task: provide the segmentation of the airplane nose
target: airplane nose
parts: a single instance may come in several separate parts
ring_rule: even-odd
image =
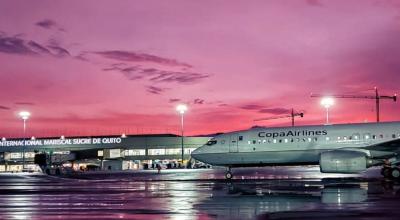
[[[202,161],[201,160],[201,154],[200,156],[201,152],[201,147],[197,148],[196,150],[192,151],[191,156],[193,158],[196,160]]]

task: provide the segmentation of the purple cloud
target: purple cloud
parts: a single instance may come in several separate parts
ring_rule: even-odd
[[[51,54],[50,50],[43,46],[33,41],[30,41],[26,44],[30,47],[30,51],[31,50],[38,54]]]
[[[164,88],[153,86],[146,86],[146,91],[152,94],[160,95],[162,93],[169,89],[170,88]]]
[[[159,82],[175,82],[179,83],[186,84],[196,83],[205,78],[207,78],[210,76],[207,74],[196,73],[190,72],[185,72],[169,71],[165,71],[161,70],[153,74],[155,75],[149,79],[150,81]]]
[[[114,50],[110,51],[105,51],[95,52],[93,53],[109,59],[112,59],[120,61],[129,62],[149,62],[164,65],[179,67],[192,68],[192,66],[186,63],[181,62],[173,59],[165,58],[149,54],[132,52],[130,51],[125,51]]]
[[[257,104],[246,104],[238,107],[245,110],[257,111],[260,113],[275,114],[273,115],[286,114],[291,113],[291,109],[283,108],[269,108],[265,106]]]
[[[175,98],[171,98],[173,99],[169,99],[169,103],[175,103],[181,101],[181,99]]]
[[[10,108],[5,106],[0,105],[0,110],[10,110]]]
[[[53,55],[59,57],[65,57],[70,56],[70,55],[69,51],[64,48],[63,48],[59,46],[48,46],[52,52]]]
[[[82,61],[89,61],[89,58],[87,56],[87,52],[80,52],[77,56],[73,57],[75,58]]]
[[[192,102],[195,104],[201,104],[199,105],[204,104],[205,100],[197,98]]]
[[[49,55],[57,57],[61,57],[70,56],[70,53],[64,48],[58,45],[51,45],[46,47],[34,41],[30,40],[26,40],[18,37],[19,36],[7,37],[4,33],[0,33],[0,52],[5,53],[11,54],[28,55]]]
[[[266,107],[261,105],[255,104],[247,104],[240,106],[241,109],[250,110],[260,110]]]
[[[35,23],[35,25],[45,29],[50,29],[48,30],[54,29],[60,31],[66,31],[63,28],[59,27],[59,25],[54,21],[49,19],[45,19],[40,21],[39,21]]]
[[[156,69],[157,68],[143,68],[140,66],[128,66],[122,63],[120,63],[111,65],[111,67],[102,69],[105,71],[117,71],[121,72],[124,76],[130,80],[146,79],[151,82],[156,83],[174,83],[189,84],[196,83],[203,79],[210,77],[210,75],[201,73],[189,72],[172,71]]]
[[[4,35],[0,34],[0,52],[5,53],[14,54],[29,55],[33,55],[38,54],[26,45],[24,40],[14,36],[15,37],[8,37]]]
[[[52,27],[56,26],[56,23],[53,21],[49,19],[45,19],[43,20],[35,23],[35,25],[36,25],[43,28],[47,29],[51,29]]]
[[[31,106],[35,105],[35,103],[29,102],[16,102],[13,104],[20,105],[27,105]]]
[[[291,113],[291,109],[283,108],[265,108],[261,109],[257,112],[262,113],[272,114],[276,115],[285,114]]]

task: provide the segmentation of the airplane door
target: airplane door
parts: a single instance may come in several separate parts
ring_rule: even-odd
[[[234,134],[230,136],[229,152],[232,153],[237,153],[238,151],[238,135]]]

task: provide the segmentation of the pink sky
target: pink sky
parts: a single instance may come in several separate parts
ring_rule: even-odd
[[[249,128],[254,125],[279,126],[290,125],[290,119],[274,120],[254,123],[254,119],[284,114],[291,108],[305,111],[305,117],[297,120],[298,124],[324,124],[325,111],[319,104],[319,99],[310,98],[310,93],[335,94],[373,94],[372,88],[377,85],[383,94],[391,95],[398,92],[400,80],[400,3],[396,1],[358,0],[321,1],[316,0],[292,1],[100,1],[30,1],[6,0],[0,2],[0,136],[13,137],[22,135],[22,122],[15,116],[19,110],[29,110],[32,114],[28,128],[29,135],[42,136],[113,134],[123,133],[176,133],[179,128],[179,117],[174,108],[179,102],[190,105],[185,120],[185,132],[190,135],[220,132]],[[339,99],[331,110],[333,123],[375,121],[374,100],[349,100]],[[400,120],[398,103],[386,100],[382,102],[382,121]]]

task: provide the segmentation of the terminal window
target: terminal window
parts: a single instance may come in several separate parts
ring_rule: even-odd
[[[148,149],[148,155],[165,155],[165,149]]]
[[[196,149],[197,148],[185,148],[184,150],[184,154],[192,154],[190,153]]]
[[[173,148],[171,149],[166,149],[165,152],[166,150],[166,155],[177,155],[181,154],[181,149],[179,148]]]
[[[12,152],[14,153],[10,153],[10,158],[13,159],[17,159],[22,158],[22,153],[20,152]]]
[[[138,156],[145,155],[145,149],[132,149],[128,150],[125,150],[125,156]]]
[[[12,152],[14,153],[10,153],[10,159],[19,159],[23,158],[22,156],[22,152]],[[35,154],[34,152],[25,152],[25,158],[34,158]]]

